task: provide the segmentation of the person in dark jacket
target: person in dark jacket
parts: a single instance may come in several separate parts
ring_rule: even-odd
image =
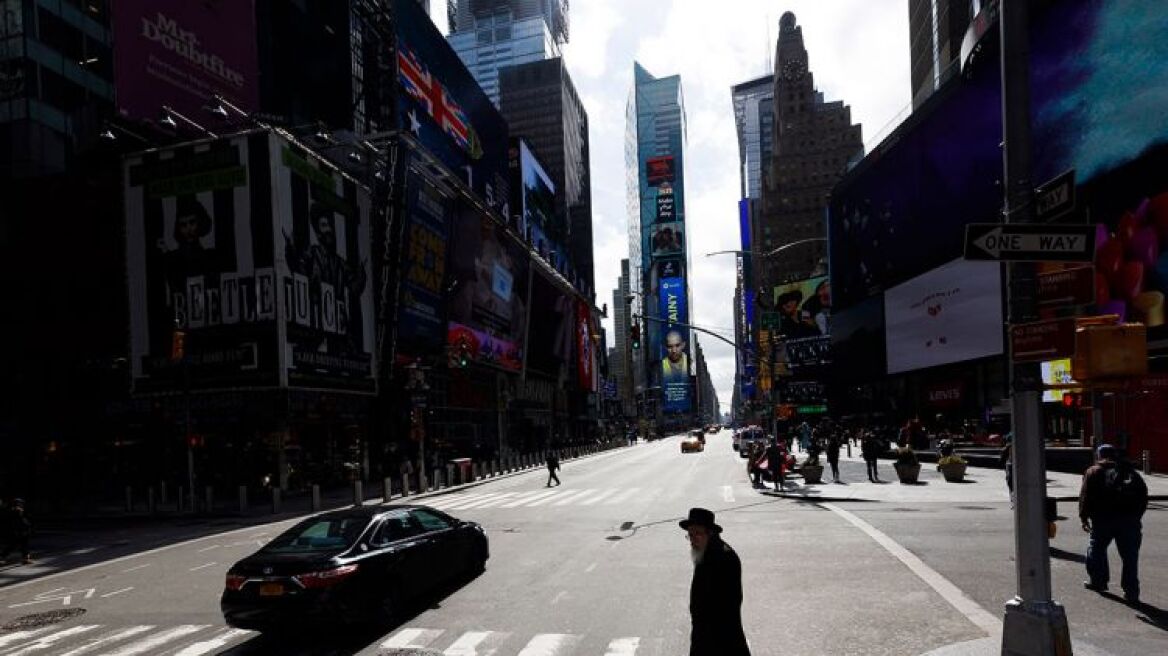
[[[560,464],[558,458],[554,452],[549,452],[546,461],[546,465],[549,472],[549,478],[546,486],[550,488],[553,479],[558,487],[561,483],[557,476],[556,471],[560,469]]]
[[[784,474],[784,466],[786,459],[786,454],[781,443],[775,439],[766,449],[765,456],[770,474],[774,482],[776,491],[781,491],[785,485]]]
[[[1109,567],[1106,553],[1111,541],[1115,541],[1122,563],[1121,585],[1126,602],[1133,605],[1139,605],[1138,557],[1142,536],[1141,519],[1147,507],[1148,495],[1146,484],[1133,467],[1113,445],[1105,444],[1098,447],[1096,464],[1086,470],[1083,477],[1079,502],[1079,513],[1083,530],[1090,534],[1085,563],[1089,579],[1083,583],[1085,588],[1101,592],[1106,591],[1109,579]]]
[[[841,445],[841,437],[837,432],[833,432],[827,439],[826,452],[826,458],[832,471],[833,482],[840,483],[841,481],[839,474],[839,460]]]
[[[714,522],[714,513],[704,508],[691,508],[687,519],[678,523],[687,532],[691,547],[691,554],[695,567],[691,588],[690,609],[692,624],[690,656],[749,656],[749,649],[741,621],[742,587],[742,573],[740,559],[732,548],[721,539],[722,528]]]
[[[880,442],[873,433],[867,432],[863,438],[861,449],[862,456],[866,463],[867,473],[869,481],[875,483],[879,483],[877,468],[881,447]]]
[[[18,498],[13,500],[11,507],[3,518],[4,526],[4,544],[3,549],[0,553],[0,563],[6,562],[9,553],[13,551],[19,552],[23,563],[28,564],[32,562],[29,545],[31,534],[31,524],[25,511],[23,500]]]

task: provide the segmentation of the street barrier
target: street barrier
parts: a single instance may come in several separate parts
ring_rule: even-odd
[[[321,493],[319,484],[312,484],[311,489],[311,511],[315,513],[321,511]]]
[[[1142,452],[1141,459],[1142,471],[1144,475],[1151,475],[1151,461],[1150,450],[1143,450]]]
[[[247,486],[241,484],[238,488],[238,492],[239,514],[246,514],[248,510],[248,493]]]
[[[383,484],[383,502],[387,503],[391,500],[392,494],[392,479],[389,477],[384,477],[382,482]]]
[[[441,472],[439,468],[434,468],[432,474],[431,482],[431,486],[433,490],[437,490],[441,489]]]
[[[409,480],[408,474],[401,474],[402,484],[402,497],[408,497],[410,493]]]
[[[361,480],[353,481],[353,506],[359,507],[364,505],[364,500],[363,483]]]
[[[446,469],[445,478],[445,482],[448,487],[454,484],[454,465],[448,463],[445,468]]]
[[[281,491],[279,487],[271,487],[271,505],[273,514],[279,514],[281,511]]]
[[[423,470],[419,470],[418,475],[418,493],[423,493],[428,491],[428,482]]]

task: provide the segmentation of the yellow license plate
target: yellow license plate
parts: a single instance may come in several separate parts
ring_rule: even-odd
[[[284,585],[277,583],[268,583],[264,584],[261,584],[259,591],[260,596],[281,596],[284,592]]]

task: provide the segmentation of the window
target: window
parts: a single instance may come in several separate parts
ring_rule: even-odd
[[[392,515],[386,518],[376,532],[371,541],[373,545],[379,546],[418,535],[423,532],[411,518],[408,513],[404,512]]]
[[[411,517],[420,525],[425,532],[431,532],[445,530],[451,527],[450,522],[446,519],[429,510],[417,509],[412,509],[410,512]]]
[[[369,524],[368,517],[357,515],[352,516],[340,516],[324,519],[315,518],[304,521],[269,542],[262,550],[267,553],[282,553],[332,551],[345,549],[353,545]]]

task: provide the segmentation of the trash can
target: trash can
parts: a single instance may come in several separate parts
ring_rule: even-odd
[[[471,482],[473,473],[472,469],[473,463],[472,458],[456,458],[448,461],[449,464],[454,466],[456,480],[456,484],[461,484]]]

